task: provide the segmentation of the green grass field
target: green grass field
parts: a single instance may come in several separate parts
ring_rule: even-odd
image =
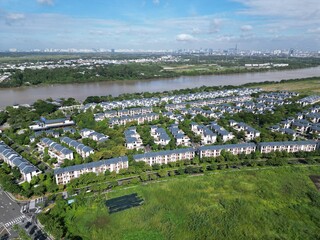
[[[132,193],[136,193],[144,199],[144,205],[109,215],[103,207],[83,207],[66,213],[71,218],[67,223],[69,231],[74,235],[80,236],[84,239],[121,239],[125,240],[142,239],[191,239],[289,239],[320,239],[320,194],[310,179],[308,175],[320,175],[320,167],[302,167],[295,166],[258,170],[248,169],[244,171],[224,171],[209,175],[199,176],[192,176],[169,179],[167,181],[152,183],[126,189],[117,189],[107,195],[108,199]]]
[[[320,92],[320,78],[316,79],[308,80],[299,80],[288,82],[278,83],[274,83],[258,85],[255,87],[259,87],[266,91],[280,91],[284,90],[287,91],[294,91],[307,94],[319,94]]]

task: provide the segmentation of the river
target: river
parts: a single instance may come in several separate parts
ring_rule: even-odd
[[[78,100],[83,100],[88,96],[94,96],[111,95],[116,96],[123,93],[146,92],[144,91],[153,92],[197,87],[205,85],[208,86],[233,85],[239,85],[247,83],[269,81],[276,81],[299,78],[305,78],[309,77],[320,76],[320,67],[311,68],[294,70],[275,71],[251,73],[232,74],[226,75],[194,76],[189,76],[165,79],[141,80],[108,81],[104,82],[84,83],[58,84],[12,88],[0,89],[0,108],[10,105],[27,103],[30,104],[39,99],[45,99],[50,97],[54,99],[63,97],[65,98],[72,97]]]

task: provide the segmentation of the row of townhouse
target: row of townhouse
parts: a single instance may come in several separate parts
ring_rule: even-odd
[[[167,164],[171,162],[174,162],[184,160],[190,160],[194,158],[197,151],[193,148],[185,148],[183,149],[179,149],[163,151],[155,152],[149,152],[147,153],[134,155],[133,158],[136,161],[142,161],[151,166],[154,164]]]
[[[117,118],[125,116],[132,116],[142,114],[152,113],[152,108],[150,107],[145,107],[141,108],[132,108],[128,109],[116,110],[107,111],[103,113],[98,113],[94,115],[96,121],[101,121],[107,118]]]
[[[256,151],[263,153],[268,153],[278,151],[285,151],[289,153],[292,153],[301,151],[306,152],[310,152],[315,151],[319,149],[319,143],[316,141],[287,141],[283,142],[262,142],[257,144],[253,143],[229,144],[225,145],[221,145],[203,146],[199,148],[199,152],[200,158],[207,157],[215,157],[220,156],[222,151],[226,151],[230,152],[235,155],[242,154],[250,154]]]
[[[166,105],[165,108],[168,111],[179,110],[184,109],[188,106],[192,107],[190,108],[202,107],[210,105],[216,105],[225,103],[229,103],[243,101],[248,101],[252,99],[253,98],[249,95],[244,95],[240,96],[235,96],[220,98],[207,99],[194,101],[189,102],[185,102],[169,104]]]
[[[145,107],[151,107],[159,104],[160,102],[160,98],[145,98],[141,99],[134,99],[118,101],[104,102],[98,103],[100,104],[94,103],[89,103],[83,106],[82,109],[84,112],[90,109],[94,109],[98,106],[99,106],[104,110],[102,111],[106,111],[114,109],[121,109],[135,107],[140,107],[138,106]]]
[[[119,109],[130,108],[139,106],[144,107],[151,107],[159,104],[160,102],[160,98],[156,98],[154,97],[152,98],[133,99],[128,100],[118,101],[107,102],[103,102],[99,104],[103,109],[105,112],[106,110]]]
[[[206,110],[199,108],[192,108],[188,109],[184,108],[180,110],[181,114],[184,115],[189,115],[194,116],[198,115],[198,114],[208,118],[217,118],[217,114],[215,113],[211,110]]]
[[[309,134],[318,134],[320,133],[319,128],[320,130],[320,106],[315,106],[311,108],[302,112],[296,114],[296,117],[290,117],[280,122],[282,123],[270,127],[271,131],[278,132],[286,133],[291,135],[295,138],[299,135],[307,136]]]
[[[209,127],[222,138],[223,142],[225,142],[233,139],[234,137],[234,135],[226,130],[226,129],[220,126],[215,122],[214,121],[212,122],[211,123]]]
[[[155,144],[161,145],[164,146],[168,145],[171,139],[170,138],[165,129],[155,126],[151,126],[151,129],[150,133],[151,135],[154,139]]]
[[[217,135],[214,133],[207,127],[203,125],[192,122],[191,125],[191,129],[195,134],[200,136],[201,138],[201,144],[203,145],[207,145],[215,143],[217,139]]]
[[[267,105],[262,103],[258,103],[251,101],[246,101],[242,103],[238,101],[233,103],[235,104],[235,106],[229,105],[224,104],[220,106],[211,105],[208,107],[211,107],[211,110],[215,110],[220,113],[227,113],[232,115],[233,114],[241,112],[245,112],[257,114],[262,114],[266,112],[268,112],[272,114],[276,105]]]
[[[118,173],[120,169],[127,169],[128,167],[128,159],[125,155],[124,157],[113,158],[111,159],[94,162],[71,166],[65,168],[61,168],[54,170],[54,174],[55,178],[57,184],[65,184],[69,183],[72,179],[79,178],[82,174],[89,173],[94,173],[98,174],[103,173],[107,170]]]
[[[310,113],[316,113],[320,112],[320,105],[316,105],[314,106],[309,109]]]
[[[168,104],[166,108],[171,114],[168,116],[173,118],[170,119],[175,119],[173,115],[170,111],[177,110],[183,115],[187,115],[195,116],[199,114],[206,117],[215,118],[220,118],[224,113],[233,114],[241,112],[246,112],[258,114],[262,114],[266,112],[274,113],[274,107],[288,103],[277,100],[271,103],[258,103],[251,101],[247,101],[243,95],[241,101],[236,101],[240,99],[232,99],[228,100],[224,99],[215,99],[208,103],[209,100],[198,102],[200,101],[190,103],[186,102],[184,103],[172,104]],[[211,110],[205,110],[198,107],[208,106]],[[191,108],[185,108],[189,104]],[[227,102],[233,102],[233,105]]]
[[[245,133],[245,140],[248,141],[252,140],[260,136],[260,132],[257,130],[253,128],[245,123],[241,122],[237,122],[233,120],[230,120],[229,123],[230,126],[234,128],[237,132],[244,131]]]
[[[246,155],[256,151],[256,144],[252,143],[243,143],[241,144],[235,144],[219,145],[205,146],[201,146],[199,149],[199,154],[200,158],[207,157],[216,157],[220,156],[222,151],[225,150],[223,151],[231,152],[233,155],[246,154]]]
[[[320,95],[311,95],[313,96],[309,96],[301,99],[296,102],[300,104],[303,106],[311,105],[316,103],[320,102]]]
[[[56,138],[60,137],[60,133],[59,132],[52,129],[48,129],[50,130],[40,131],[33,132],[35,133],[29,137],[31,138],[29,138],[31,143],[35,142],[36,138],[43,136],[49,136],[55,138]]]
[[[86,111],[93,108],[93,109],[97,106],[101,106],[104,111],[120,108],[120,109],[125,108],[142,106],[145,107],[150,107],[158,105],[162,102],[168,103],[170,101],[176,104],[188,101],[196,101],[196,100],[220,98],[224,97],[224,98],[232,96],[230,99],[236,99],[237,96],[248,96],[253,93],[257,93],[263,91],[259,88],[240,88],[236,89],[229,89],[225,90],[208,92],[204,92],[185,94],[178,95],[166,96],[159,98],[150,98],[134,99],[119,101],[103,102],[98,104],[94,103],[89,103],[83,106],[81,110]],[[196,106],[202,106],[209,103],[202,102],[204,103]],[[216,105],[216,102],[211,103]]]
[[[300,120],[299,120],[290,123],[287,121],[282,122],[280,125],[275,125],[271,127],[271,131],[277,132],[284,133],[291,135],[295,138],[294,139],[299,135],[312,134],[318,134],[320,133],[319,129],[320,127],[320,123],[311,123],[307,121],[304,119]],[[282,125],[283,127],[283,128],[281,127]]]
[[[79,155],[83,158],[89,157],[90,155],[94,153],[94,149],[83,144],[75,140],[68,137],[61,137],[60,139],[61,143],[63,143],[69,146],[70,147],[74,148]]]
[[[136,150],[142,149],[144,148],[143,143],[143,142],[140,135],[137,132],[137,131],[135,127],[131,127],[124,131],[125,139],[125,145],[127,149],[138,149]]]
[[[217,105],[213,104],[209,104],[208,107],[218,115],[218,113],[220,118],[222,114],[225,113],[233,114],[236,113],[243,111],[243,108],[239,106],[234,106],[233,104],[227,103],[222,103],[224,104]],[[236,102],[239,103],[239,101]]]
[[[80,136],[81,134],[82,138],[89,138],[97,142],[104,142],[108,140],[109,138],[109,136],[102,134],[90,129],[85,129],[87,128],[80,130]]]
[[[189,102],[187,103],[192,107],[202,107],[210,105],[216,105],[228,103],[232,103],[236,102],[247,101],[252,100],[252,97],[249,95],[242,95],[240,96],[233,96],[221,98],[211,99],[207,99],[199,101]]]
[[[308,132],[310,128],[311,124],[308,120],[304,119],[302,119],[300,120],[292,121],[291,125],[290,127],[300,134],[304,134]]]
[[[193,101],[197,100],[215,98],[232,96],[233,95],[238,96],[249,95],[260,92],[262,90],[259,88],[240,88],[236,89],[230,89],[218,91],[204,92],[185,94],[162,97],[161,100],[166,102],[171,101],[174,103],[179,103],[187,101]]]
[[[285,151],[289,153],[302,151],[309,152],[315,151],[319,149],[319,144],[315,141],[293,141],[289,142],[263,142],[258,144],[252,143],[231,144],[223,145],[202,146],[197,149],[193,148],[188,148],[146,153],[142,154],[137,154],[133,156],[134,161],[141,161],[151,166],[155,164],[167,164],[173,162],[187,160],[191,160],[198,154],[200,158],[217,157],[221,155],[222,151],[226,151],[235,155],[244,154],[250,154],[256,151],[260,151],[262,153],[269,153],[275,151]],[[124,169],[129,167],[127,156],[112,159],[72,166],[64,168],[56,169],[54,173],[57,184],[68,184],[72,179],[80,177],[83,174],[93,172],[97,174],[103,173],[107,170],[114,171],[118,173],[120,169]]]
[[[175,121],[176,122],[180,122],[184,121],[184,117],[180,114],[174,113],[170,111],[166,112],[163,112],[162,114],[163,116]]]
[[[112,127],[116,125],[125,125],[130,122],[137,121],[138,124],[143,124],[141,123],[157,120],[159,119],[159,114],[155,113],[150,113],[146,114],[141,114],[132,116],[128,116],[117,118],[113,118],[109,120],[109,126]]]
[[[198,99],[212,98],[229,96],[234,95],[249,95],[253,93],[261,92],[261,89],[240,88],[238,89],[233,89],[217,91],[209,92],[204,92],[187,94],[179,95],[168,96],[160,98],[151,98],[135,99],[119,101],[105,102],[98,104],[87,104],[81,108],[85,110],[94,106],[98,105],[102,106],[106,110],[118,108],[124,108],[138,106],[153,106],[160,103],[162,101],[168,102],[169,101],[177,102],[197,100]],[[78,108],[81,106],[71,106],[68,108]],[[279,94],[280,96],[288,94],[284,92]]]
[[[15,151],[3,142],[0,142],[0,159],[1,159],[5,162],[12,167],[17,167],[19,170],[22,176],[24,182],[25,181],[30,182],[33,176],[38,176],[41,172],[40,170],[24,158],[21,156]]]
[[[259,98],[264,99],[270,99],[285,100],[289,98],[295,97],[300,95],[298,94],[300,93],[285,91],[279,91],[281,92],[277,92],[263,93],[259,94]]]
[[[318,112],[314,113],[309,113],[304,116],[305,118],[306,119],[311,122],[314,123],[320,123],[320,113]]]
[[[256,151],[263,153],[268,153],[278,151],[285,151],[289,153],[299,152],[300,151],[309,152],[316,151],[319,147],[318,142],[314,141],[290,141],[286,142],[262,142],[258,144],[252,143],[231,144],[221,145],[202,146],[197,149],[191,148],[171,150],[169,151],[152,152],[141,154],[134,155],[134,161],[143,161],[150,165],[157,164],[166,164],[172,162],[184,160],[190,160],[194,158],[195,154],[198,154],[200,158],[209,157],[216,157],[220,156],[222,151],[226,151],[231,153],[234,155],[238,155],[243,154],[247,155],[252,153]]]
[[[89,103],[83,106],[81,110],[86,111],[89,109],[93,109],[97,106],[101,106],[104,111],[120,108],[121,109],[125,108],[142,106],[146,107],[150,107],[158,105],[162,102],[168,103],[169,101],[175,103],[173,104],[178,104],[183,102],[200,100],[205,99],[223,98],[230,97],[229,99],[233,99],[235,100],[237,96],[241,97],[244,96],[248,96],[254,93],[257,93],[263,91],[259,88],[240,88],[236,89],[231,89],[218,91],[194,93],[177,95],[166,96],[159,98],[149,98],[135,99],[119,101],[103,102],[98,104],[94,103]],[[203,102],[200,104],[194,102],[195,106],[203,106],[210,103]],[[217,102],[212,102],[212,104],[217,104]]]
[[[75,123],[74,121],[67,118],[56,119],[48,120],[42,117],[41,118],[39,121],[35,121],[35,125],[31,125],[28,127],[32,130],[37,131],[45,130],[53,128],[58,128],[75,125]]]
[[[310,133],[313,134],[318,135],[318,140],[320,136],[320,124],[319,123],[317,124],[313,124],[310,128]]]
[[[315,151],[319,148],[318,143],[319,142],[313,141],[288,141],[284,142],[262,142],[258,144],[259,151],[262,153],[268,153],[276,151],[284,151],[289,153],[300,152],[298,151],[306,152],[310,152]]]
[[[286,100],[275,99],[265,98],[256,98],[255,100],[256,104],[256,107],[259,103],[260,104],[264,106],[280,106],[290,104],[293,102]]]
[[[58,162],[59,163],[63,163],[63,162],[65,159],[72,160],[74,159],[73,151],[55,142],[48,138],[42,138],[38,144],[37,143],[38,151],[40,152],[44,152],[44,150],[47,146],[48,150],[48,153],[51,158],[56,158]]]
[[[79,110],[83,108],[83,105],[81,104],[79,105],[63,106],[59,107],[58,111],[59,110],[63,112],[66,112],[74,110]]]
[[[180,129],[179,128],[178,124],[173,124],[169,126],[169,130],[174,137],[176,142],[176,145],[179,146],[190,146],[191,144],[190,138]]]

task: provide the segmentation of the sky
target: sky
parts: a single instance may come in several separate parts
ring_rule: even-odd
[[[106,49],[165,50],[211,48],[215,50],[233,48],[237,45],[238,49],[247,50],[287,49],[320,50],[320,0],[0,0],[0,52],[14,47],[19,50],[54,48],[60,49],[71,48],[83,49],[102,48]]]

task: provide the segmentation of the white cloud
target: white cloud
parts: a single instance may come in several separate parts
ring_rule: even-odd
[[[15,20],[13,21],[17,20],[20,20],[25,18],[25,15],[21,13],[11,13],[7,15],[6,18],[8,20]]]
[[[197,16],[166,19],[165,19],[158,21],[153,21],[151,24],[165,30],[165,31],[180,32],[191,34],[198,34],[196,35],[205,34],[210,34],[219,32],[221,29],[222,24],[224,24],[228,20],[224,18],[218,18],[214,16],[206,15],[204,16]]]
[[[176,36],[176,40],[178,41],[185,42],[191,42],[196,40],[192,35],[188,34],[180,34]]]
[[[209,28],[209,33],[216,33],[220,31],[220,27],[222,23],[223,20],[218,18],[214,18],[214,19],[210,21]]]
[[[316,28],[308,29],[307,33],[308,32],[309,33],[314,33],[318,34],[319,33],[320,35],[320,27]]]
[[[153,0],[153,2],[155,5],[159,5],[160,4],[160,0]]]
[[[5,16],[5,23],[10,26],[14,23],[19,22],[24,19],[25,19],[25,15],[21,13],[10,13],[6,15]]]
[[[52,0],[37,0],[38,3],[44,5],[53,5],[54,3],[54,1]]]
[[[243,13],[253,15],[269,16],[292,17],[297,17],[301,19],[309,19],[316,16],[319,20],[320,14],[320,7],[319,0],[280,0],[282,1],[276,0],[233,0],[233,1],[242,3],[246,8],[241,11]]]
[[[250,31],[254,28],[250,25],[244,25],[240,27],[241,31],[246,32]]]
[[[90,30],[89,33],[93,35],[104,35],[105,33],[103,31],[99,30]]]
[[[221,49],[233,47],[237,44],[243,49],[264,48],[280,48],[285,45],[285,40],[290,39],[290,46],[303,49],[319,49],[320,45],[319,37],[319,16],[311,19],[302,18],[297,21],[295,17],[288,17],[287,13],[277,16],[270,14],[263,15],[258,13],[258,7],[254,7],[253,1],[262,4],[260,0],[232,0],[240,2],[250,2],[251,5],[243,5],[243,9],[240,14],[248,16],[238,18],[232,15],[239,15],[239,12],[222,14],[189,16],[172,18],[150,17],[138,22],[125,20],[115,20],[103,18],[93,18],[75,17],[62,14],[16,13],[10,13],[0,9],[0,34],[2,38],[0,49],[20,46],[25,49],[31,47],[79,47],[130,48],[153,49],[166,48],[171,49],[180,48],[182,42],[185,47],[207,47]],[[164,5],[166,1],[144,0],[148,3]],[[54,3],[54,0],[37,0],[43,4]],[[132,19],[140,17],[133,14]],[[283,8],[277,12],[285,12]],[[257,16],[252,17],[255,12]],[[10,38],[6,36],[15,36]]]

